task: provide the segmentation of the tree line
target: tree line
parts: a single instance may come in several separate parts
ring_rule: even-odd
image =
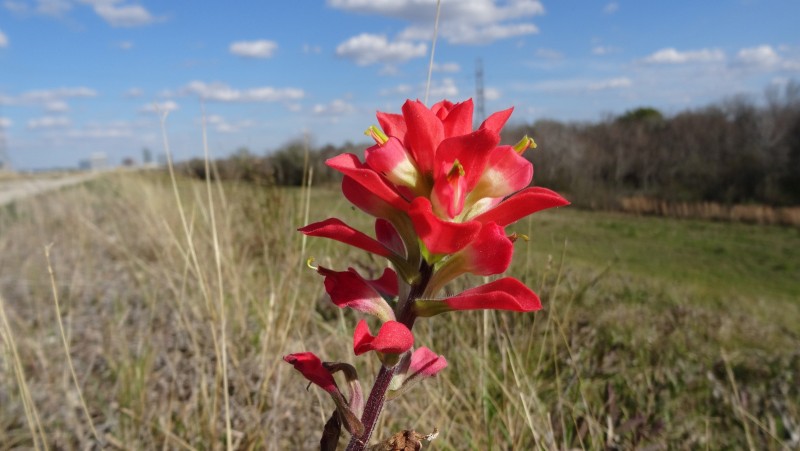
[[[766,90],[763,101],[747,97],[736,97],[701,108],[683,111],[669,117],[654,108],[642,107],[595,122],[586,123],[539,120],[532,124],[508,124],[503,133],[503,142],[513,144],[526,134],[534,138],[539,146],[525,154],[535,165],[535,185],[548,187],[564,193],[577,205],[596,208],[617,208],[625,197],[640,196],[671,202],[713,202],[726,205],[741,204],[759,204],[775,206],[800,205],[800,83],[790,82],[781,87],[772,87]],[[339,181],[339,174],[324,165],[325,160],[343,152],[361,155],[369,143],[314,147],[299,138],[266,155],[257,155],[244,148],[227,158],[215,161],[212,177],[269,185],[300,186],[307,182],[306,168],[313,168],[314,185]],[[205,163],[201,160],[194,160],[181,164],[184,173],[205,178]]]
[[[594,123],[566,123],[542,119],[530,125],[508,127],[503,139],[510,144],[529,132],[540,146],[527,154],[535,166],[534,183],[568,193],[576,204],[601,208],[614,208],[624,197],[641,196],[672,202],[713,202],[726,205],[755,203],[776,206],[800,205],[800,83],[788,83],[782,88],[772,87],[766,91],[763,103],[747,97],[736,97],[702,108],[684,111],[667,118],[654,108],[640,108]]]

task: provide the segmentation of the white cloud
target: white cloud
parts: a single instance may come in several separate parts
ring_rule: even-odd
[[[27,123],[27,127],[32,130],[41,129],[45,129],[63,127],[69,126],[71,122],[68,117],[62,116],[46,116],[38,118],[30,119]]]
[[[63,112],[69,109],[67,100],[73,98],[88,98],[97,96],[97,92],[91,88],[83,87],[61,87],[63,88],[33,90],[25,92],[15,97],[0,97],[0,104],[17,105],[27,105],[40,106],[49,112]]]
[[[34,102],[49,102],[66,98],[79,98],[96,97],[98,93],[94,90],[86,87],[62,87],[64,88],[59,88],[43,90],[34,90],[25,92],[20,96],[22,100]]]
[[[592,53],[595,55],[601,56],[610,54],[618,52],[619,50],[618,48],[610,46],[596,46],[592,48]]]
[[[7,36],[4,34],[2,30],[0,30],[0,48],[3,48],[8,47],[9,43]]]
[[[66,0],[37,0],[36,12],[40,14],[58,17],[62,16],[66,12],[72,9],[72,4]]]
[[[95,124],[90,124],[83,128],[71,130],[67,133],[67,137],[77,139],[109,139],[128,138],[135,135],[129,125],[121,124],[109,124],[105,125]]]
[[[536,34],[540,31],[537,26],[531,23],[512,23],[508,24],[502,23],[478,24],[473,23],[448,21],[440,25],[440,36],[444,38],[451,44],[463,44],[467,45],[486,44],[503,39],[532,34]],[[431,27],[427,25],[414,26],[407,27],[399,36],[400,39],[409,40],[431,40]]]
[[[28,5],[24,3],[17,1],[11,0],[7,0],[2,4],[5,8],[13,13],[25,13],[28,9]]]
[[[400,71],[396,64],[385,64],[380,70],[377,74],[384,76],[396,76],[400,74]]]
[[[339,116],[351,113],[355,111],[355,107],[351,104],[341,99],[336,99],[327,104],[317,104],[313,106],[312,111],[315,115],[326,116]]]
[[[487,87],[484,91],[484,95],[486,100],[497,100],[502,97],[502,93],[499,89],[491,87]]]
[[[9,118],[4,117],[0,117],[0,128],[6,128],[10,127],[13,123]]]
[[[450,62],[446,63],[434,63],[432,68],[434,72],[449,73],[455,73],[460,72],[461,68],[459,64],[454,62]]]
[[[171,112],[179,109],[179,105],[175,102],[171,100],[169,100],[162,102],[154,102],[146,104],[141,107],[139,111],[145,113],[159,113]]]
[[[413,86],[406,84],[401,84],[390,88],[385,88],[380,91],[380,95],[384,96],[397,95],[404,96],[408,96],[413,90]]]
[[[45,110],[49,112],[54,112],[61,113],[65,112],[69,110],[69,105],[65,101],[61,100],[54,100],[45,104]]]
[[[251,120],[246,120],[235,122],[231,122],[219,115],[210,115],[205,118],[206,125],[213,127],[215,131],[222,133],[235,133],[245,128],[251,127],[256,124]]]
[[[459,89],[454,79],[449,77],[445,77],[440,80],[432,80],[429,92],[429,96],[432,103],[445,98],[454,99],[459,96]],[[383,89],[379,92],[381,96],[399,96],[407,98],[412,98],[416,97],[421,98],[425,95],[426,87],[426,83],[422,82],[414,86],[406,84],[400,84],[393,87]],[[499,95],[499,91],[493,88],[486,88],[485,93],[487,99],[495,94]]]
[[[603,9],[603,12],[607,14],[612,14],[616,12],[619,8],[619,3],[614,1],[614,2],[607,3]]]
[[[673,48],[664,48],[644,58],[642,62],[653,64],[673,64],[717,62],[724,61],[725,53],[718,49],[704,49],[681,52]]]
[[[416,44],[406,41],[389,42],[386,36],[366,33],[362,33],[349,39],[336,47],[336,54],[341,57],[352,60],[362,66],[378,63],[397,63],[406,61],[410,59],[425,56],[427,51],[427,46],[424,42]]]
[[[125,97],[131,98],[135,98],[140,97],[144,95],[144,91],[140,88],[136,87],[132,87],[125,92]]]
[[[109,120],[104,122],[96,121],[91,121],[84,124],[80,127],[71,128],[58,135],[64,138],[71,139],[84,140],[88,139],[93,140],[103,140],[130,139],[134,137],[138,139],[148,135],[135,130],[143,125],[142,124],[125,120]]]
[[[229,50],[232,54],[243,57],[252,58],[270,58],[278,47],[277,42],[261,39],[263,40],[247,41],[238,41],[230,44]]]
[[[538,33],[538,28],[530,22],[522,22],[527,18],[544,14],[544,8],[539,0],[510,0],[502,2],[497,0],[461,0],[457,1],[442,1],[441,6],[439,36],[453,44],[482,44],[511,37]],[[333,7],[358,13],[378,15],[410,21],[411,25],[400,33],[399,40],[427,41],[431,39],[436,6],[432,0],[328,0],[328,4]]]
[[[514,89],[522,91],[531,91],[553,93],[584,93],[589,92],[632,87],[633,83],[628,77],[618,77],[614,78],[601,80],[596,80],[579,78],[575,79],[559,79],[547,80],[530,84],[517,84],[513,86]]]
[[[305,93],[302,89],[294,88],[286,88],[260,87],[241,90],[233,88],[223,83],[213,83],[209,84],[199,81],[192,81],[181,90],[185,94],[197,95],[203,99],[211,101],[226,102],[273,102],[294,100],[298,100],[305,97]]]
[[[782,60],[776,51],[770,45],[760,45],[762,46],[741,49],[737,54],[736,60],[739,64],[750,67],[754,67],[765,68],[777,66]]]
[[[131,41],[122,41],[118,43],[117,42],[117,47],[122,50],[129,50],[133,48],[135,44]]]
[[[461,0],[441,3],[441,20],[477,22],[487,23],[524,17],[544,14],[544,8],[539,0],[512,0],[501,2],[494,0]],[[435,14],[436,2],[429,0],[328,0],[328,4],[332,7],[365,14],[373,14],[403,19],[415,22],[427,21],[432,22]]]
[[[540,48],[536,50],[535,54],[538,58],[552,60],[561,60],[564,56],[562,53],[552,49]]]
[[[633,85],[632,81],[626,77],[619,77],[610,79],[593,82],[588,85],[588,90],[593,91],[612,89],[628,88]]]
[[[125,4],[123,0],[79,0],[83,3],[91,5],[96,14],[113,27],[134,27],[148,25],[157,21],[158,19],[142,6],[137,4]]]
[[[432,82],[429,93],[431,100],[439,101],[435,99],[444,99],[448,98],[451,99],[459,97],[459,89],[452,78],[445,78],[438,82]]]

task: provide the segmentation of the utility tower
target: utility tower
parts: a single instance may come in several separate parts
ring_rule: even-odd
[[[475,109],[476,115],[475,120],[478,125],[486,119],[485,108],[484,77],[482,58],[478,58],[476,61],[476,65],[475,80],[476,86]]]

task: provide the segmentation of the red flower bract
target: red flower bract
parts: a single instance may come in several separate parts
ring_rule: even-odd
[[[528,312],[541,309],[541,302],[536,294],[518,280],[510,277],[505,277],[465,291],[457,295],[438,300],[419,300],[415,302],[414,309],[417,316],[428,317],[441,313],[456,310],[470,310],[485,309],[506,310],[520,312]]]
[[[390,257],[392,252],[376,240],[361,232],[349,226],[340,220],[335,218],[330,218],[321,222],[313,223],[297,230],[309,236],[323,237],[333,239],[384,257]]]
[[[447,366],[447,362],[444,357],[435,353],[426,347],[420,347],[413,352],[410,362],[408,371],[409,377],[433,377],[439,372]]]
[[[310,352],[304,352],[302,353],[297,353],[284,356],[284,361],[293,365],[295,369],[299,371],[303,376],[311,382],[319,386],[329,393],[339,392],[333,377],[329,371],[323,367],[321,360],[314,354]]]
[[[347,307],[376,316],[383,321],[395,320],[395,314],[382,295],[396,296],[398,292],[397,274],[392,270],[387,268],[381,277],[375,280],[367,280],[360,276],[353,267],[343,272],[335,271],[319,266],[316,270],[325,277],[325,289],[334,304],[342,308]]]
[[[367,324],[365,320],[361,320],[356,327],[354,334],[354,351],[356,355],[360,355],[369,351],[374,351],[391,354],[400,354],[410,349],[413,345],[414,338],[411,332],[407,327],[400,323],[395,321],[388,321],[382,325],[376,337],[371,335]]]

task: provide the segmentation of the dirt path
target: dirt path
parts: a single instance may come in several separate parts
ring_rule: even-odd
[[[0,179],[0,206],[4,205],[19,199],[36,195],[48,191],[83,182],[97,177],[100,173],[80,173],[82,174],[59,176],[60,177],[44,176],[17,177]]]

